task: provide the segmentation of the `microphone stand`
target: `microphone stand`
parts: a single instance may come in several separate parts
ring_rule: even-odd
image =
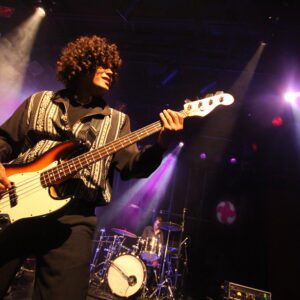
[[[177,258],[175,272],[175,289],[177,286],[178,275],[179,265],[179,261],[181,258],[182,245],[184,244],[183,237],[183,235],[185,231],[185,224],[186,218],[187,208],[183,208],[182,215],[181,232],[180,231],[179,243],[177,255]]]

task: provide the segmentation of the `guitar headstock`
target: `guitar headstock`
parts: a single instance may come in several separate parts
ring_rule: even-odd
[[[187,104],[184,104],[184,114],[189,117],[192,116],[199,116],[203,117],[210,113],[213,110],[218,106],[221,105],[229,105],[233,103],[234,99],[232,95],[225,93],[218,93],[218,94],[208,97],[199,100],[193,101],[186,100]]]

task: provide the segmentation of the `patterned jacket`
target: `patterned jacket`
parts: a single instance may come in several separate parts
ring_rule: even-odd
[[[98,148],[130,132],[130,121],[127,115],[107,106],[94,108],[88,114],[81,118],[71,126],[68,117],[69,101],[64,90],[59,92],[45,91],[34,94],[22,103],[16,111],[0,128],[0,161],[19,164],[31,162],[56,145],[64,141],[78,139],[84,141],[90,150]],[[74,177],[63,184],[61,190],[62,194],[71,194],[76,198],[91,202],[98,206],[109,202],[111,198],[111,185],[113,169],[117,168],[121,173],[122,179],[128,179],[134,177],[145,177],[149,175],[157,168],[161,161],[163,152],[157,145],[147,146],[140,152],[134,144],[93,164],[77,173]]]

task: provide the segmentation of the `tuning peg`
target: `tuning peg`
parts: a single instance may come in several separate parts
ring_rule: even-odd
[[[187,99],[185,99],[184,102],[186,104],[192,102],[191,100]]]
[[[224,93],[223,91],[218,91],[214,93],[216,94],[215,95],[225,94]]]
[[[205,95],[205,98],[213,97],[215,95],[213,93],[209,93]]]

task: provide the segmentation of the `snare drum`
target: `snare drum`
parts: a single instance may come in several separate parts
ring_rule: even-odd
[[[144,245],[143,250],[141,253],[141,257],[142,259],[147,261],[152,262],[159,259],[161,256],[161,250],[162,246],[161,243],[159,243],[157,238],[153,237],[150,237],[146,239]]]
[[[121,297],[129,297],[133,295],[139,291],[145,284],[147,276],[145,264],[138,258],[132,255],[126,254],[118,257],[112,261],[108,270],[107,277],[108,284],[113,294],[115,294]]]

